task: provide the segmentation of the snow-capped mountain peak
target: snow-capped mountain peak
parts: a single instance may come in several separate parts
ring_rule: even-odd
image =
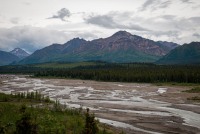
[[[13,50],[9,52],[15,55],[21,59],[22,59],[30,55],[30,54],[27,53],[27,52],[20,48],[16,48]]]

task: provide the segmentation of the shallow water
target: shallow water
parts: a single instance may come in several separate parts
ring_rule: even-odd
[[[175,116],[179,116],[183,118],[184,118],[185,124],[188,125],[193,126],[197,128],[200,128],[200,114],[195,113],[190,111],[182,110],[173,108],[165,107],[161,107],[159,108],[165,110],[169,112],[173,115]]]
[[[126,123],[115,121],[101,118],[97,118],[100,122],[108,124],[113,126],[118,127],[126,128],[138,131],[147,133],[152,134],[163,134],[161,133],[150,131],[146,131],[148,130],[141,129],[137,127],[135,127]]]
[[[165,93],[167,90],[167,88],[159,88],[157,92],[161,94]]]

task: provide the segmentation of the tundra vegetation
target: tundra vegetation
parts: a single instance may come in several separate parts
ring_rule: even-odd
[[[65,106],[61,105],[58,101],[53,102],[47,97],[42,96],[39,92],[33,92],[29,93],[25,93],[9,94],[0,93],[0,134],[14,134],[12,133],[20,134],[109,134],[114,132],[105,127],[96,120],[94,114],[90,114],[88,108],[86,112],[82,109],[70,109]]]

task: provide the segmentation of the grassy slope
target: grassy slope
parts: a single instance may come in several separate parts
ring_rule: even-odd
[[[32,64],[36,63],[55,62],[77,62],[92,61],[96,61],[115,62],[119,63],[134,62],[154,62],[156,61],[161,57],[148,54],[134,50],[127,50],[105,51],[101,51],[91,50],[85,51],[78,53],[70,53],[62,54],[56,51],[56,52],[50,50],[46,51],[42,51],[41,49],[41,52],[39,51],[19,62],[19,64]]]
[[[57,105],[50,103],[41,102],[36,100],[31,99],[19,98],[20,97],[14,98],[10,96],[12,95],[6,95],[2,93],[0,93],[0,133],[13,134],[16,130],[16,122],[20,120],[25,114],[30,114],[31,118],[30,124],[31,123],[37,124],[37,133],[42,134],[48,133],[67,134],[80,134],[83,132],[85,124],[85,118],[84,113],[80,110],[72,109],[68,109],[62,110]],[[27,106],[25,111],[23,114],[21,109],[22,109],[23,104]],[[103,133],[103,129],[98,132],[99,134]],[[109,133],[113,133],[109,129]],[[98,122],[99,126],[101,125]],[[43,106],[40,105],[43,104]]]
[[[96,61],[96,60],[108,62],[124,63],[131,62],[154,62],[160,58],[160,57],[147,54],[135,51],[129,50],[126,51],[117,51],[107,52],[109,51],[101,52],[84,52],[76,54],[69,54],[61,55],[57,57],[52,57],[53,61],[73,62],[91,61]]]

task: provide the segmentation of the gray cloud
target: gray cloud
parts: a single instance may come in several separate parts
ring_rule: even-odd
[[[145,10],[152,5],[154,5],[156,2],[156,0],[148,0],[142,5],[141,10]]]
[[[184,18],[186,17],[181,17],[169,14],[155,16],[153,17],[145,17],[139,16],[136,11],[136,13],[126,12],[109,12],[109,13],[102,15],[91,15],[86,18],[85,17],[85,22],[91,24],[108,29],[115,30],[127,30],[139,35],[149,37],[152,39],[161,40],[173,41],[180,44],[187,43],[191,41],[192,40],[196,40],[196,37],[192,36],[193,33],[199,33],[200,31],[200,17],[196,16],[197,17]],[[190,33],[190,35],[187,34]]]
[[[1,28],[0,31],[0,50],[9,51],[17,47],[23,48],[24,49],[29,52],[33,52],[38,49],[40,49],[53,43],[63,43],[70,39],[71,36],[63,32],[54,30],[50,30],[43,28],[39,28],[28,26],[24,26],[20,27],[14,27],[9,29]]]
[[[196,33],[194,33],[193,36],[199,38],[200,38],[200,34]]]
[[[112,17],[105,15],[99,15],[95,16],[90,16],[89,18],[85,19],[87,23],[96,25],[101,26],[107,28],[115,28],[116,27],[116,23],[114,21]]]
[[[74,30],[76,31],[68,31],[67,34],[70,35],[74,35],[70,38],[78,38],[76,37],[82,38],[86,40],[92,40],[97,38],[99,37],[95,34],[98,34],[100,32],[95,30],[96,31],[84,31],[86,30],[82,31],[78,31]]]
[[[18,17],[13,17],[15,18],[11,18],[10,21],[12,24],[18,24],[20,20]]]
[[[30,2],[24,2],[21,4],[28,6],[32,5],[31,4]]]
[[[200,24],[200,17],[192,17],[190,18],[189,19],[189,20],[195,23],[196,23]]]
[[[158,10],[156,9],[166,8],[170,6],[172,2],[169,0],[148,0],[141,6],[140,11],[150,10],[153,11]]]
[[[165,36],[177,38],[179,34],[179,31],[171,30],[167,31],[152,31],[151,34],[155,36],[163,36],[164,35]]]
[[[150,30],[144,31],[133,31],[131,32],[154,40],[159,40],[172,41],[180,44],[187,43],[191,42],[191,40],[197,40],[197,38],[191,34],[195,33],[199,33],[200,31],[200,17],[196,16],[197,17],[184,18],[186,17],[181,17],[174,15],[168,14],[155,16],[153,17],[143,17],[135,13],[134,15],[130,16],[128,21],[131,22],[135,22],[141,26],[146,28]],[[132,29],[127,29],[130,30]]]
[[[200,4],[194,4],[192,7],[193,10],[199,10],[200,8]]]
[[[99,31],[63,31],[53,30],[49,30],[49,28],[40,28],[29,26],[22,26],[20,27],[14,27],[9,29],[5,28],[0,28],[0,50],[9,51],[10,51],[17,47],[21,48],[31,53],[37,50],[50,45],[54,43],[58,43],[62,44],[74,38],[78,37],[86,39],[91,39],[89,40],[99,37],[95,34],[99,34]]]
[[[71,15],[70,11],[68,9],[64,8],[63,8],[59,10],[56,15],[52,15],[54,16],[47,18],[50,19],[59,19],[63,21],[66,21],[65,18],[69,18]]]
[[[176,19],[176,16],[172,15],[163,15],[161,16],[160,17],[167,20],[172,20]]]
[[[90,16],[87,18],[85,18],[86,23],[92,24],[95,25],[106,28],[113,29],[127,29],[139,31],[150,31],[146,28],[144,28],[138,25],[131,22],[128,23],[128,25],[125,21],[124,23],[123,20],[120,15],[121,14],[115,13],[108,13],[110,14],[102,15],[94,15]],[[126,16],[127,18],[130,16]],[[127,12],[126,14],[128,15]],[[124,17],[123,15],[122,17]]]
[[[180,0],[181,2],[189,4],[187,3],[194,3],[190,1],[192,0]]]
[[[172,2],[168,0],[160,3],[159,2],[158,8],[167,8]]]

